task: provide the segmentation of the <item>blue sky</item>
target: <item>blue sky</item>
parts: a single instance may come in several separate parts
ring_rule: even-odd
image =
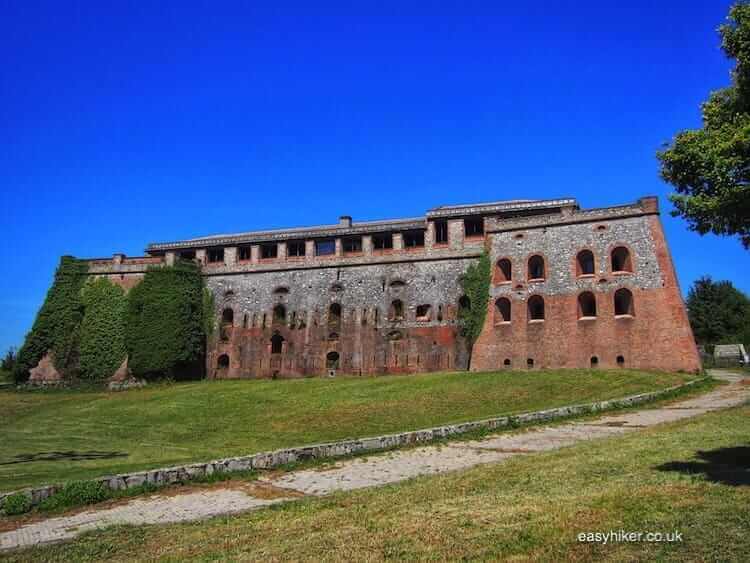
[[[659,180],[655,150],[679,129],[700,126],[699,105],[711,90],[728,84],[730,63],[721,53],[716,28],[725,18],[730,2],[720,0],[476,2],[208,2],[2,2],[0,25],[0,193],[2,198],[4,259],[0,264],[0,351],[21,343],[50,284],[59,256],[100,257],[119,251],[139,256],[148,242],[243,230],[333,222],[342,213],[359,220],[418,215],[434,205],[513,198],[577,197],[584,208],[625,203],[651,193],[664,198],[670,189]],[[749,293],[748,256],[736,239],[697,235],[664,212],[663,219],[683,291],[701,274],[730,280]]]

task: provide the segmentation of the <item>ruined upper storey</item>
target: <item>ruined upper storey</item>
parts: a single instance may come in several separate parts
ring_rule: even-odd
[[[437,207],[429,210],[424,217],[389,220],[355,222],[348,216],[342,216],[337,224],[217,235],[179,241],[148,244],[146,257],[129,258],[117,253],[112,259],[90,259],[91,272],[132,273],[144,271],[149,265],[165,263],[170,265],[177,258],[198,260],[207,274],[353,265],[375,262],[396,262],[478,255],[484,247],[485,234],[516,229],[531,229],[562,224],[595,221],[658,213],[657,198],[645,197],[630,205],[585,210],[581,210],[576,200],[571,198],[544,200],[515,200],[486,203]]]

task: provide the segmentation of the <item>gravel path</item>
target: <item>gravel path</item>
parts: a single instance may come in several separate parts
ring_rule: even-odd
[[[56,517],[28,524],[0,534],[0,551],[71,539],[84,532],[119,524],[151,524],[198,520],[214,516],[258,509],[280,502],[290,501],[303,495],[323,496],[337,491],[358,489],[406,480],[413,477],[469,468],[483,463],[500,462],[512,456],[560,448],[581,441],[622,434],[665,422],[669,422],[740,404],[750,399],[750,385],[740,383],[742,377],[718,370],[711,375],[728,380],[731,384],[701,396],[662,407],[604,416],[586,422],[573,422],[516,433],[499,435],[478,440],[423,447],[379,454],[337,462],[330,467],[296,471],[262,479],[246,486],[226,485],[211,489],[174,494],[160,494],[139,498],[111,508],[92,508],[72,515]]]

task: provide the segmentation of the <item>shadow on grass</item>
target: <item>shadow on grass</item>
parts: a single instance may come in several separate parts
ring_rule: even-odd
[[[30,454],[21,454],[16,456],[9,461],[0,461],[0,466],[35,462],[46,461],[80,461],[89,460],[108,459],[128,456],[129,455],[125,452],[80,451],[82,452],[72,451],[52,451],[48,452],[41,452]]]
[[[693,475],[703,473],[707,480],[732,486],[750,486],[750,446],[738,446],[705,451],[698,451],[695,457],[701,461],[669,462],[656,467],[659,471],[675,471]]]

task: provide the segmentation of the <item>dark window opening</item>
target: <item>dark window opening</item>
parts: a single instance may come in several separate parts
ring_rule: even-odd
[[[503,361],[504,366],[509,367],[511,366],[511,360],[507,358]]]
[[[534,364],[534,362],[533,358],[528,358],[527,361],[527,367],[529,368],[533,368]]]
[[[577,254],[577,276],[588,275],[593,275],[595,271],[594,254],[589,250],[583,250]]]
[[[181,251],[179,254],[179,258],[183,260],[194,260],[196,257],[196,252],[193,250],[184,250],[186,251]]]
[[[282,352],[284,339],[277,331],[271,338],[271,354],[281,354]]]
[[[239,246],[238,249],[238,260],[243,261],[247,261],[251,260],[251,255],[252,255],[250,246]]]
[[[484,219],[481,217],[477,218],[468,218],[464,219],[464,231],[466,237],[473,237],[482,236],[484,233]]]
[[[612,270],[614,272],[633,272],[631,256],[629,250],[624,247],[617,247],[611,252]]]
[[[243,328],[247,328],[248,326],[248,316],[249,315],[245,314],[243,316]]]
[[[336,250],[335,240],[322,240],[315,242],[315,252],[316,256],[334,255]]]
[[[531,280],[541,279],[545,279],[545,268],[544,259],[539,255],[534,255],[529,259],[528,264],[528,278]]]
[[[423,305],[416,306],[416,320],[421,321],[429,321],[431,314],[431,306],[427,304]]]
[[[544,320],[545,316],[545,310],[544,301],[542,297],[538,295],[534,295],[529,298],[528,303],[528,316],[529,320]]]
[[[328,324],[329,330],[333,330],[338,331],[340,330],[342,314],[342,309],[339,303],[334,303],[330,305],[328,315]]]
[[[222,313],[222,325],[225,326],[232,326],[233,324],[233,310],[230,308],[225,308]]]
[[[496,318],[498,322],[511,322],[511,301],[507,298],[498,298],[495,303],[497,316]]]
[[[465,295],[464,295],[459,298],[458,304],[459,308],[459,311],[466,311],[470,310],[471,306],[471,303],[469,298]]]
[[[435,244],[448,244],[448,223],[444,220],[434,222],[435,236]]]
[[[306,246],[305,241],[291,241],[287,243],[287,257],[301,257],[305,256],[306,252]]]
[[[273,322],[283,324],[286,322],[286,309],[283,305],[279,304],[274,307],[273,312]]]
[[[212,248],[207,250],[207,259],[209,263],[216,263],[224,261],[224,248]]]
[[[273,293],[277,295],[285,295],[289,293],[289,289],[287,287],[283,286],[279,286],[274,289]]]
[[[342,240],[343,247],[344,253],[358,253],[362,252],[362,237],[347,237]]]
[[[596,300],[594,294],[591,292],[583,292],[578,297],[578,314],[579,318],[588,318],[597,316]]]
[[[404,310],[403,304],[401,300],[394,300],[391,304],[389,315],[390,320],[396,321],[397,320],[403,320],[403,314],[404,316],[403,308]]]
[[[633,297],[631,291],[625,288],[621,288],[616,291],[614,295],[614,299],[615,315],[619,316],[624,315],[634,316],[634,312]]]
[[[391,233],[386,233],[384,234],[377,234],[372,236],[372,242],[374,250],[384,250],[393,248],[393,238]]]
[[[277,258],[278,254],[278,245],[274,243],[275,244],[263,244],[260,246],[261,256],[262,259],[270,259]]]
[[[405,248],[418,248],[424,246],[424,231],[409,231],[403,233],[403,242]]]
[[[597,356],[592,356],[590,359],[590,366],[593,368],[599,367],[598,366],[599,361]]]
[[[327,369],[339,369],[339,363],[340,357],[338,352],[332,351],[326,355],[326,363]]]
[[[218,357],[217,362],[217,368],[221,370],[224,370],[228,368],[230,364],[230,360],[228,355],[227,354],[223,354]]]
[[[616,359],[616,362],[619,367],[620,367],[624,366],[625,362],[625,360],[624,356],[620,355],[618,355]]]
[[[443,319],[443,308],[442,304],[438,306],[437,320],[440,321],[444,320]]]
[[[405,287],[406,283],[404,281],[400,280],[394,280],[389,283],[389,287],[392,289],[399,289]]]
[[[511,261],[506,258],[497,261],[497,270],[498,278],[500,282],[510,282],[512,278],[512,270]]]

